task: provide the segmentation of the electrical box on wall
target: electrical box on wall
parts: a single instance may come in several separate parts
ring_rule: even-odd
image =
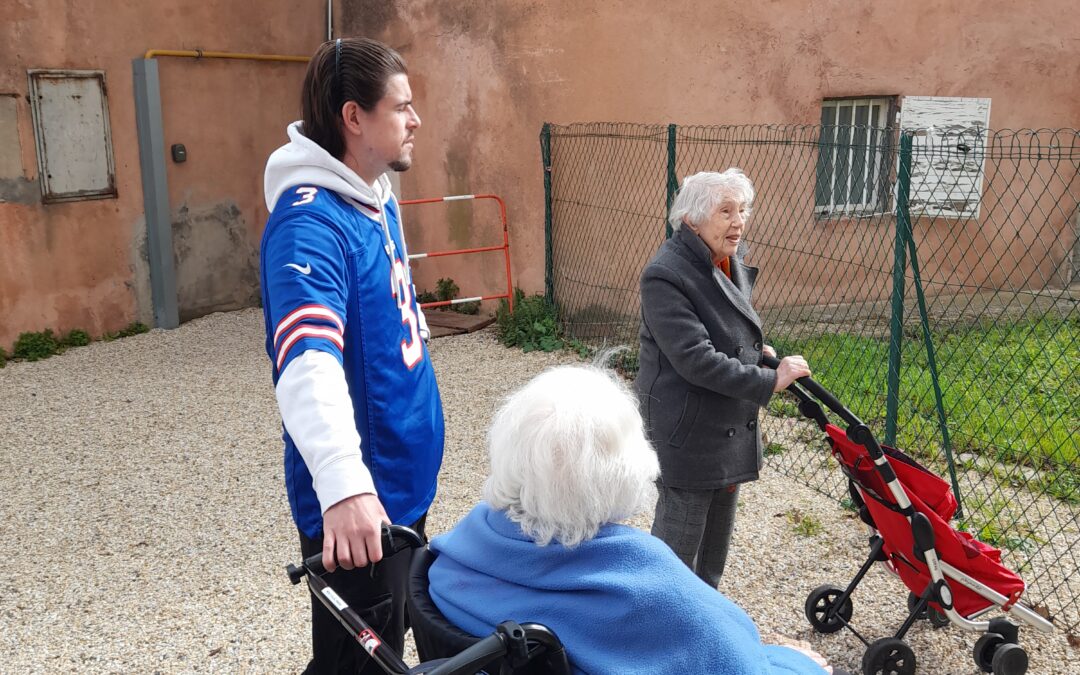
[[[104,72],[95,70],[29,70],[28,74],[30,103],[32,113],[42,195],[45,203],[90,199],[112,198],[117,196]]]

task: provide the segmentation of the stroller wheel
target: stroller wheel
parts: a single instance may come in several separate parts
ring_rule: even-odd
[[[993,661],[997,648],[1005,643],[1005,639],[1001,634],[989,632],[982,635],[975,644],[973,651],[973,655],[975,663],[983,672],[990,673],[994,672]]]
[[[932,607],[927,607],[927,617],[934,628],[938,629],[946,627],[950,625],[950,620],[946,614]]]
[[[863,675],[913,675],[916,671],[916,663],[914,651],[903,641],[896,638],[882,638],[872,643],[864,654],[863,661]]]
[[[850,596],[838,610],[833,610],[839,597],[844,593],[843,589],[830,585],[824,585],[816,588],[808,595],[805,605],[805,615],[814,629],[821,633],[833,633],[844,627],[850,620],[853,613],[853,607]],[[831,611],[835,612],[830,616]]]
[[[912,592],[909,591],[907,603],[908,611],[913,612],[920,600],[921,597]],[[915,619],[927,619],[927,612],[925,608],[917,614]]]
[[[992,660],[992,670],[994,675],[1025,675],[1028,665],[1028,657],[1025,650],[1017,644],[1007,643],[999,646],[995,651]]]

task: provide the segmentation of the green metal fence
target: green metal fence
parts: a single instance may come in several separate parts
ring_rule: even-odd
[[[547,289],[567,337],[594,343],[637,345],[639,272],[667,235],[665,215],[681,178],[694,172],[739,166],[758,190],[747,235],[749,262],[761,268],[754,302],[765,322],[767,340],[782,354],[804,353],[818,378],[887,442],[908,451],[952,482],[961,505],[956,524],[1004,550],[1004,562],[1026,578],[1028,599],[1068,632],[1080,627],[1080,290],[1080,214],[1080,133],[1075,130],[990,131],[984,128],[913,130],[848,126],[746,126],[696,127],[599,123],[567,126],[545,125],[541,137],[546,197]],[[812,423],[799,419],[792,400],[779,395],[764,420],[771,466],[842,502],[847,487]]]

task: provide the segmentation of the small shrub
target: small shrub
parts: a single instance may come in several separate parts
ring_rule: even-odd
[[[460,288],[452,278],[440,278],[436,283],[436,297],[438,301],[450,301],[456,299],[460,292]],[[471,301],[447,306],[446,308],[458,313],[470,315],[474,315],[479,313],[480,305],[480,301]]]
[[[497,336],[501,343],[509,347],[519,347],[525,352],[540,350],[549,352],[564,348],[556,318],[555,308],[540,294],[527,296],[519,289],[514,290],[514,310],[512,314],[505,300],[501,302],[496,315]]]
[[[440,278],[436,283],[436,294],[439,301],[448,301],[456,298],[460,291],[459,286],[450,278]]]
[[[811,537],[819,534],[824,530],[821,521],[817,518],[811,515],[805,514],[797,509],[792,509],[785,514],[789,522],[793,527],[795,532],[800,535],[806,537]]]
[[[576,338],[566,342],[566,348],[578,354],[579,357],[583,359],[588,359],[595,355],[596,349]]]
[[[417,293],[416,299],[418,304],[423,304],[435,302],[439,300],[438,296],[434,293],[428,290],[424,290]]]
[[[450,306],[451,310],[462,314],[471,315],[475,315],[479,313],[481,303],[478,301],[471,301],[467,302],[464,302]]]
[[[0,346],[0,368],[3,368],[6,364],[8,357],[7,352]]]
[[[133,322],[124,328],[117,331],[104,334],[101,338],[102,341],[108,342],[117,339],[131,336],[148,332],[149,328],[144,324],[140,322]]]
[[[771,456],[778,456],[784,453],[786,449],[784,446],[776,442],[770,442],[765,447],[763,451],[764,456],[768,457]]]
[[[140,322],[133,322],[119,332],[119,337],[128,337],[139,334],[147,333],[149,329],[146,325]]]
[[[60,343],[64,348],[71,347],[85,346],[90,343],[91,339],[88,333],[80,329],[74,329],[69,332],[61,339]]]
[[[13,348],[13,358],[30,361],[35,361],[49,357],[57,353],[60,346],[51,329],[40,332],[25,332],[20,334]]]

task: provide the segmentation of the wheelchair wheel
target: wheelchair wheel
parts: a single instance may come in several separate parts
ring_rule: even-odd
[[[836,605],[837,601],[844,591],[836,586],[824,585],[816,588],[808,595],[805,605],[805,616],[816,631],[827,634],[836,632],[849,622],[853,613],[853,605],[850,596],[839,609],[834,616],[829,616],[830,610]]]
[[[913,675],[916,671],[916,660],[913,650],[903,641],[896,638],[882,638],[872,643],[864,654],[862,666],[864,675]]]

